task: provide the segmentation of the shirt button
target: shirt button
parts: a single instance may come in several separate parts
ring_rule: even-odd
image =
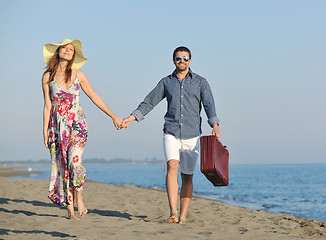
[[[184,124],[181,123],[180,125],[182,126]]]
[[[183,114],[180,115],[183,116]]]
[[[180,106],[183,107],[183,105]]]
[[[180,96],[183,97],[183,95]]]

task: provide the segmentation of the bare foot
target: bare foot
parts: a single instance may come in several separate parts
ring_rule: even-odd
[[[186,219],[184,219],[180,218],[179,224],[184,225],[186,223]]]
[[[171,215],[167,220],[168,223],[178,223],[178,219],[175,215]]]
[[[82,200],[78,200],[80,201],[77,201],[77,205],[78,211],[79,216],[81,217],[87,214],[88,212],[88,211],[84,204]]]
[[[68,219],[73,220],[79,220],[79,218],[74,214],[69,214],[68,217]]]

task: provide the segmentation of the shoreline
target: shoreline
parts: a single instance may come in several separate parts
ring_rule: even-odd
[[[32,170],[36,167],[47,167],[51,168],[51,164],[38,163],[28,164],[30,163],[22,164],[0,164],[0,176],[15,177],[21,177],[21,179],[25,179],[30,175],[41,174],[47,172],[42,170],[38,171]],[[298,214],[285,211],[285,212],[275,212],[267,210],[262,207],[251,205],[246,202],[241,203],[230,200],[226,200],[215,197],[211,197],[207,195],[198,194],[194,192],[192,196],[197,197],[204,199],[220,202],[225,204],[243,208],[250,210],[258,211],[262,211],[275,214],[282,214],[292,216],[297,218],[301,218],[306,219],[310,221],[316,220],[322,222],[326,219],[321,219],[304,216]],[[94,182],[107,184],[111,184],[119,186],[124,185],[128,185],[138,187],[166,192],[165,188],[159,187],[145,187],[140,185],[126,184],[120,183],[122,184],[116,184],[103,181],[99,181],[87,179],[85,180],[89,182]],[[88,163],[84,166],[114,165],[123,165],[121,166],[127,165],[131,164],[122,164],[92,163]],[[41,180],[45,180],[50,181],[46,178],[37,178]]]
[[[280,214],[267,213],[261,210],[253,210],[199,197],[193,197],[189,208],[187,221],[184,226],[166,223],[169,213],[167,198],[165,191],[124,185],[117,185],[86,181],[83,199],[90,213],[78,221],[71,221],[66,218],[66,209],[58,207],[47,198],[48,180],[39,180],[19,179],[8,177],[9,173],[8,167],[4,177],[2,168],[0,168],[0,179],[1,183],[0,194],[0,239],[94,239],[215,239],[326,239],[326,223],[315,220],[311,220]],[[13,174],[23,174],[23,170],[11,169]]]
[[[21,176],[23,180],[23,177],[36,174],[41,174],[45,171],[37,171],[33,170],[33,167],[47,167],[51,168],[50,164],[37,163],[35,164],[0,164],[0,176],[13,177],[17,177]],[[306,219],[309,221],[317,220],[316,221],[324,222],[322,220],[315,218],[308,218],[304,216],[297,216],[292,213],[280,212],[274,212],[266,210],[262,208],[248,206],[248,204],[244,203],[243,204],[235,202],[229,201],[208,196],[200,194],[193,193],[193,196],[196,197],[209,200],[220,202],[225,204],[243,208],[250,210],[258,211],[262,211],[274,214],[282,214],[292,216],[298,218]],[[157,190],[161,191],[166,192],[165,188],[157,187],[145,187],[137,185],[129,185],[132,186],[139,187],[147,189]],[[89,164],[84,164],[85,166],[112,165],[127,165],[125,164],[118,164],[96,163]],[[112,184],[117,186],[126,185],[130,184],[116,184],[86,179],[86,181],[107,184]],[[49,181],[50,180],[41,178],[40,180],[45,180]],[[126,164],[129,165],[131,164]]]

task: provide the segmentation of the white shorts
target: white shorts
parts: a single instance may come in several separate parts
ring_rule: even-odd
[[[192,175],[194,172],[199,154],[200,144],[200,136],[188,139],[179,139],[172,135],[168,134],[164,134],[163,136],[164,154],[165,152],[166,162],[172,159],[179,160],[180,172],[184,174]]]

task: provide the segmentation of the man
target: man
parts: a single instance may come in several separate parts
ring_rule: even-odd
[[[189,66],[191,62],[191,53],[189,49],[183,46],[175,49],[173,56],[173,61],[176,67],[175,71],[170,75],[162,79],[152,91],[148,94],[135,111],[127,118],[123,120],[122,127],[127,128],[133,120],[141,121],[162,99],[166,98],[168,103],[168,108],[164,118],[165,122],[163,131],[164,135],[163,141],[164,145],[164,149],[167,165],[166,186],[170,210],[170,217],[166,220],[170,223],[176,223],[185,224],[187,213],[193,191],[193,184],[192,179],[199,153],[201,128],[201,116],[200,118],[201,104],[204,107],[208,120],[209,125],[213,128],[212,134],[220,138],[219,127],[219,120],[216,115],[214,100],[212,94],[210,87],[206,79],[192,72]],[[178,181],[177,180],[179,165],[181,174],[182,184],[180,195],[180,213],[178,220],[177,215]]]

